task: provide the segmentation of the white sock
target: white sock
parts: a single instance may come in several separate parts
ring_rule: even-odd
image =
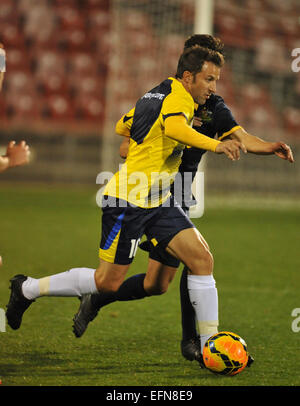
[[[80,296],[84,294],[97,292],[97,289],[94,276],[95,272],[95,269],[85,268],[74,268],[68,271],[50,276],[39,279],[36,279],[29,277],[23,282],[22,287],[23,294],[27,299],[32,300],[42,296]]]
[[[199,327],[200,338],[201,342],[201,351],[202,353],[206,340],[218,332],[218,295],[213,275],[188,275],[188,288],[191,302],[194,308]]]

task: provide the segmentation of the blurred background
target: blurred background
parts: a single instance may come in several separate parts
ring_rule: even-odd
[[[292,71],[292,50],[300,47],[300,0],[60,0],[0,0],[0,40],[5,45],[7,64],[3,90],[0,99],[0,142],[2,155],[9,140],[25,139],[32,149],[33,160],[29,166],[9,170],[1,175],[1,181],[17,180],[32,183],[94,185],[99,171],[115,171],[121,161],[118,151],[121,140],[114,132],[115,122],[133,106],[140,96],[167,77],[174,75],[184,41],[190,34],[210,31],[225,43],[226,62],[217,90],[231,109],[237,121],[250,133],[271,141],[283,140],[292,147],[296,162],[292,165],[273,156],[263,158],[249,154],[237,163],[230,162],[224,157],[206,153],[205,166],[206,194],[245,196],[280,196],[297,202],[300,192],[299,146],[300,142],[300,74]]]

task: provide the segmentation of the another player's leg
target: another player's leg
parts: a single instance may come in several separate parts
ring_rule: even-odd
[[[123,300],[127,301],[137,299],[141,299],[147,296],[147,294],[144,289],[144,284],[145,274],[139,274],[128,278],[123,282],[117,292],[105,292],[89,294],[80,297],[80,305],[78,310],[73,319],[73,332],[77,338],[81,337],[87,329],[89,323],[95,319],[102,307],[109,305],[109,304],[119,300]]]
[[[185,266],[182,272],[180,283],[180,297],[181,307],[182,329],[181,351],[184,358],[191,361],[200,359],[201,354],[200,347],[200,338],[197,332],[195,314],[194,309],[191,303],[187,287],[187,278],[188,270],[186,266]],[[143,250],[149,252],[152,257],[163,263],[173,267],[174,271],[180,266],[180,261],[168,253],[165,249],[157,247],[153,249],[153,245],[149,241],[145,241],[138,246]]]
[[[200,356],[200,338],[196,326],[195,312],[193,307],[191,303],[187,285],[188,273],[188,269],[185,265],[181,275],[180,284],[180,293],[181,315],[182,334],[181,345],[181,352],[184,358],[190,361],[199,360]]]
[[[88,325],[97,315],[101,308],[116,301],[126,301],[142,299],[149,296],[162,294],[166,292],[169,284],[175,276],[176,268],[166,266],[159,262],[150,258],[148,264],[147,273],[134,275],[128,278],[124,281],[116,292],[105,292],[90,294],[83,296],[78,311],[74,317],[73,331],[76,337],[81,337],[87,329]]]

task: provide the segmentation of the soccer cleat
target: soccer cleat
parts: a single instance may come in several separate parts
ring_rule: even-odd
[[[200,368],[206,368],[206,367],[203,360],[203,355],[200,353],[198,357],[197,356],[196,360],[199,364]]]
[[[196,360],[199,364],[200,368],[205,368],[205,365],[203,359],[203,355],[201,354],[201,350],[200,337],[199,336],[186,340],[182,340],[181,343],[181,350],[183,357],[190,361],[192,361]]]
[[[73,325],[73,329],[74,335],[78,338],[82,336],[86,330],[88,326],[89,322],[91,322],[97,316],[99,309],[98,309],[93,305],[92,300],[91,301],[92,295],[90,294],[86,294],[79,298],[80,300],[80,305],[78,311],[75,315],[73,319],[74,324]]]
[[[249,367],[251,366],[254,361],[254,358],[250,355],[248,355],[248,361],[246,366]]]
[[[23,315],[26,310],[35,300],[30,300],[26,298],[23,294],[22,290],[22,286],[23,282],[28,278],[23,275],[16,275],[10,280],[11,284],[10,286],[11,292],[9,301],[7,307],[6,315],[7,321],[10,327],[15,330],[19,328],[21,324]]]
[[[181,343],[181,352],[184,358],[185,358],[190,361],[197,360],[201,354],[200,343],[200,337],[199,336],[186,340],[182,340]]]

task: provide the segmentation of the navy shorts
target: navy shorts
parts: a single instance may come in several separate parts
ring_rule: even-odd
[[[131,205],[124,206],[124,201],[114,199],[116,203],[113,208],[109,205],[102,208],[102,231],[99,254],[100,258],[108,262],[123,265],[129,265],[133,260],[140,242],[143,235],[146,235],[147,239],[154,247],[159,247],[165,251],[166,246],[177,233],[184,229],[195,227],[177,202],[171,197],[169,203],[153,208],[147,209]]]
[[[153,259],[163,264],[171,267],[178,268],[180,264],[180,260],[179,260],[175,257],[166,251],[165,247],[167,247],[163,244],[159,244],[155,245],[150,241],[143,241],[139,246],[143,251],[149,252],[149,258]],[[187,216],[190,209],[186,208],[182,208],[182,209]]]

